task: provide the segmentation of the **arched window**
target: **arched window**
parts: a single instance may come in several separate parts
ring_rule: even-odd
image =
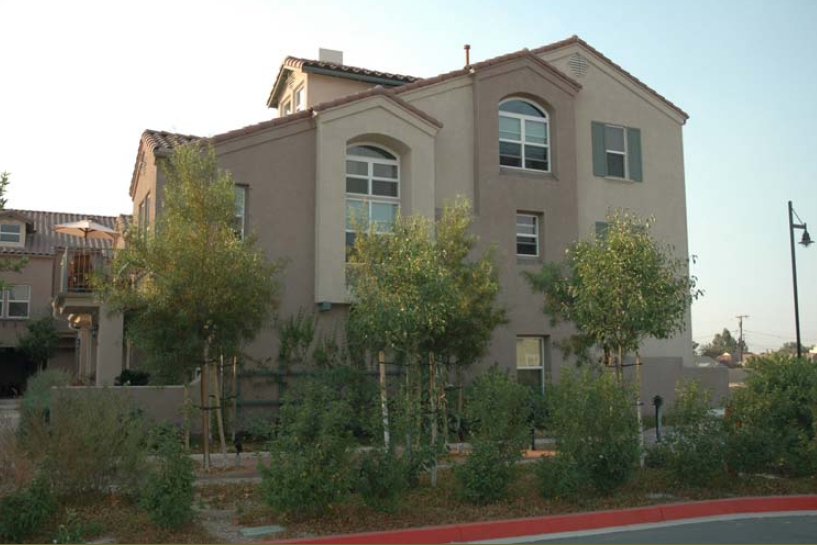
[[[549,119],[547,113],[540,108],[525,100],[519,99],[509,99],[499,104],[499,133],[500,165],[510,167],[542,171],[550,171],[549,143]]]
[[[400,199],[400,170],[398,158],[392,153],[382,148],[369,145],[354,145],[347,148],[346,159],[346,233],[347,261],[349,256],[349,251],[354,245],[356,223],[367,229],[371,226],[378,233],[390,232],[398,211]]]

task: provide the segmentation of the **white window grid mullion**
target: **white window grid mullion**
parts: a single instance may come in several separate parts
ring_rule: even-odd
[[[517,168],[526,169],[526,155],[525,146],[529,145],[542,148],[549,150],[549,145],[550,137],[549,130],[550,126],[548,117],[543,118],[508,112],[501,112],[500,117],[514,118],[520,120],[520,141],[517,141],[500,137],[498,141],[516,144],[520,145],[521,167],[508,167],[511,168]],[[545,124],[545,134],[546,144],[530,143],[526,142],[526,129],[525,125],[527,120]],[[546,154],[548,167],[544,172],[550,172],[550,159],[549,154]]]

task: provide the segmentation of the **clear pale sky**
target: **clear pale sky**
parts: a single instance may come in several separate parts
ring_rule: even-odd
[[[693,338],[704,343],[725,327],[737,331],[736,314],[749,314],[744,326],[750,350],[761,351],[795,339],[786,201],[790,200],[817,240],[817,2],[809,0],[769,1],[531,1],[527,2],[427,1],[397,2],[231,1],[49,2],[0,0],[0,171],[11,171],[9,207],[111,215],[132,212],[127,191],[141,133],[146,127],[207,136],[273,117],[265,102],[281,61],[287,54],[316,58],[318,46],[344,50],[347,64],[428,77],[463,66],[463,43],[471,43],[473,61],[578,35],[691,114],[684,131],[690,253],[698,257],[693,269],[707,295],[693,305]],[[817,247],[797,247],[803,341],[810,345],[817,343]]]

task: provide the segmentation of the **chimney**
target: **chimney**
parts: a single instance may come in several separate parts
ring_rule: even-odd
[[[329,49],[319,48],[319,61],[324,62],[340,65],[344,64],[343,63],[343,52],[338,50],[333,50]]]
[[[470,44],[466,44],[464,45],[465,55],[465,60],[466,58],[465,67],[467,69],[469,69],[471,65],[470,62],[470,48],[471,48]]]

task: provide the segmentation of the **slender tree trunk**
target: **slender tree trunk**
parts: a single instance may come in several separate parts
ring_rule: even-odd
[[[189,452],[190,446],[190,430],[191,426],[190,407],[190,399],[189,384],[187,378],[185,378],[184,387],[183,411],[184,433],[185,448],[187,452]]]
[[[431,445],[433,452],[433,463],[431,473],[431,483],[432,487],[437,487],[437,475],[438,471],[437,464],[437,439],[438,433],[437,410],[436,373],[435,357],[432,351],[429,355],[429,388],[430,402],[431,424]]]
[[[201,395],[202,427],[203,455],[203,463],[205,471],[209,471],[211,466],[210,459],[209,430],[209,402],[207,381],[208,353],[208,349],[206,345],[204,353],[204,359],[201,368]]]
[[[641,382],[642,378],[641,369],[641,363],[640,354],[636,353],[636,390],[637,394],[636,409],[638,422],[640,446],[640,451],[639,462],[641,470],[645,470],[645,442],[643,421],[642,414],[641,389]]]
[[[237,356],[233,356],[232,373],[232,398],[233,396],[232,405],[232,440],[235,444],[236,436],[236,428],[238,424],[237,409]]]
[[[440,363],[436,366],[437,370],[437,376],[434,382],[437,384],[438,402],[438,424],[440,427],[440,434],[442,437],[443,444],[447,444],[448,438],[448,401],[445,387],[448,383],[448,368],[447,363]]]
[[[462,453],[462,443],[464,438],[462,432],[462,417],[464,406],[464,384],[462,366],[458,365],[457,370],[458,400],[457,398],[457,427],[458,449],[458,453]]]
[[[380,387],[381,415],[382,413],[383,426],[384,444],[387,450],[390,446],[389,417],[388,410],[386,378],[385,356],[384,351],[380,350],[378,354],[379,369]]]
[[[228,464],[225,435],[223,417],[222,411],[221,390],[219,382],[219,372],[214,372],[212,377],[215,393],[215,410],[222,455],[223,465],[226,468]]]

